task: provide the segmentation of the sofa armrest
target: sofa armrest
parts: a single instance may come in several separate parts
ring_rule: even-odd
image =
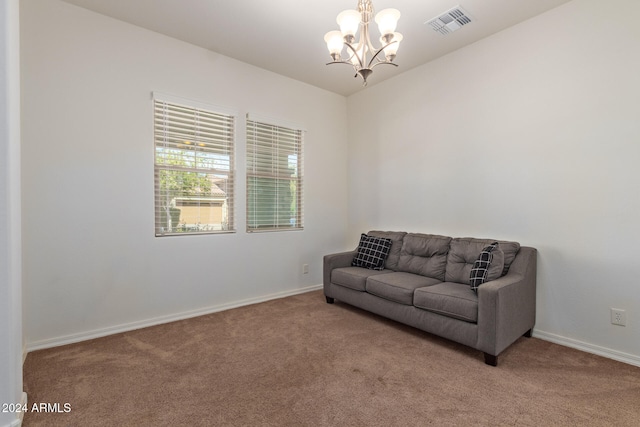
[[[323,259],[323,282],[325,290],[329,284],[331,280],[331,271],[336,268],[346,267],[351,266],[351,263],[357,252],[356,250],[351,251],[325,255]]]
[[[496,356],[521,336],[532,329],[535,323],[536,305],[536,288],[537,250],[529,247],[521,247],[507,274],[495,280],[487,282],[478,288],[478,349],[488,354]]]

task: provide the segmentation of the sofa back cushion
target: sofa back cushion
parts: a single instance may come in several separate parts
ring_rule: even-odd
[[[473,265],[484,248],[497,240],[490,239],[460,238],[454,238],[451,242],[446,264],[446,268],[445,281],[470,284],[470,273]],[[520,248],[520,244],[516,242],[498,241],[498,245],[497,249],[493,251],[493,258],[488,273],[487,281],[496,279],[507,273],[510,266]]]
[[[404,236],[398,264],[398,271],[413,273],[443,281],[445,278],[445,270],[447,262],[447,256],[452,238],[444,236],[414,233],[409,233]]]
[[[385,262],[385,268],[390,269],[396,271],[398,270],[398,263],[403,242],[403,238],[408,233],[404,232],[384,231],[374,231],[367,233],[370,237],[371,236],[390,239],[392,243],[390,251],[388,256]]]

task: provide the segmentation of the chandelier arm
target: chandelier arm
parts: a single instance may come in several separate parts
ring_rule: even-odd
[[[352,67],[356,73],[354,76],[355,77],[359,76],[358,75],[358,71],[363,68],[359,68],[355,66],[355,65],[348,61],[347,61],[341,60],[343,61],[335,61],[327,63],[326,64],[326,65],[339,64],[343,64],[348,65]],[[394,64],[392,65],[396,65],[396,66],[398,65]]]
[[[393,41],[385,45],[378,50],[376,52],[373,56],[368,64],[368,68],[372,68],[373,61],[377,58],[377,57],[385,48],[394,43],[398,43],[395,41]],[[374,65],[376,65],[379,63],[393,63],[387,60],[383,61],[379,59],[378,58],[378,62]]]
[[[384,61],[378,61],[378,62],[369,67],[369,69],[372,69],[379,65],[383,65],[384,64],[388,65],[392,65],[396,67],[399,65],[392,62]]]
[[[360,68],[363,68],[364,64],[363,65],[363,60],[365,60],[365,58],[360,58],[356,50],[350,43],[346,42],[343,43],[351,50],[358,60],[359,64],[360,64]],[[357,68],[351,63],[354,67],[357,71]],[[345,61],[345,63],[350,63],[347,61]]]
[[[326,63],[325,65],[340,64],[344,64],[349,65],[355,68],[353,64],[348,61],[340,60],[342,61],[334,61]]]

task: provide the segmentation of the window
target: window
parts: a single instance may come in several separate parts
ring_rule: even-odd
[[[184,102],[168,96],[154,94],[155,185],[155,236],[210,233],[234,231],[233,192],[233,167],[235,116],[210,111],[211,107],[198,105],[189,101]]]
[[[303,228],[303,130],[270,124],[247,117],[247,231],[299,230]]]

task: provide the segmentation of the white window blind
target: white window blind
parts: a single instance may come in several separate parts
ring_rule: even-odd
[[[303,130],[285,127],[254,120],[247,117],[247,232],[262,231],[298,230],[303,228]]]
[[[155,179],[155,236],[225,232],[234,231],[234,184],[233,169],[235,116],[219,113],[163,100],[156,97],[154,101]]]

